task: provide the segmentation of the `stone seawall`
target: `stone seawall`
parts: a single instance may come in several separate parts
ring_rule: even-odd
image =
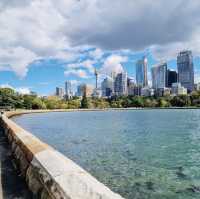
[[[8,118],[15,115],[28,113],[32,113],[32,111],[22,111],[20,112],[9,112],[3,115],[0,120],[0,125],[2,126],[11,146],[13,154],[16,160],[17,166],[27,183],[29,188],[33,193],[36,198],[48,199],[123,199],[119,194],[114,193],[108,188],[104,185],[98,181],[87,172],[72,161],[48,145],[39,140],[39,139],[19,126]],[[46,111],[34,111],[37,112],[48,112]]]

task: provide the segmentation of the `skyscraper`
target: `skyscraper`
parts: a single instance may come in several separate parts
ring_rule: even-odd
[[[67,99],[68,99],[72,98],[73,94],[72,89],[72,85],[71,81],[66,81],[65,84],[65,94]]]
[[[115,95],[120,96],[126,95],[128,94],[127,85],[127,73],[125,72],[124,72],[117,74],[117,75],[115,79],[114,86]]]
[[[177,72],[169,69],[167,71],[167,87],[171,88],[173,83],[177,83],[178,79],[178,75]]]
[[[166,87],[167,85],[167,63],[163,63],[161,64],[160,64],[156,66],[151,69],[152,77],[152,85],[153,89],[162,89]]]
[[[85,95],[87,96],[85,97],[91,97],[93,92],[93,88],[94,89],[91,85],[85,84],[80,84],[77,88],[77,96],[81,97]]]
[[[177,58],[178,76],[178,80],[181,85],[188,89],[189,92],[193,91],[194,87],[194,69],[193,60],[192,51],[183,51],[181,52],[180,52]]]
[[[114,83],[112,78],[107,77],[107,78],[104,79],[101,84],[102,96],[105,97],[110,97],[112,94],[114,90]]]
[[[63,92],[63,88],[59,87],[56,87],[56,96],[60,97],[61,99],[63,97],[64,93]]]
[[[136,82],[138,86],[140,86],[144,87],[148,86],[147,70],[147,66],[148,62],[146,57],[142,57],[144,58],[140,60],[136,63]]]

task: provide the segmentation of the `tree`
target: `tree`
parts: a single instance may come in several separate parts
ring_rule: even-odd
[[[46,106],[44,102],[39,98],[34,98],[32,102],[32,109],[46,109]]]
[[[17,97],[17,96],[14,90],[10,88],[0,88],[0,106],[12,106],[10,107],[15,108],[15,104],[16,105],[18,100]]]
[[[158,107],[169,107],[170,105],[168,101],[163,98],[160,98],[158,101]]]
[[[85,92],[81,101],[81,108],[82,108],[86,109],[89,108],[89,103]]]
[[[191,106],[191,101],[190,96],[184,95],[179,95],[181,96],[176,96],[173,98],[172,98],[171,102],[172,106],[178,107]]]

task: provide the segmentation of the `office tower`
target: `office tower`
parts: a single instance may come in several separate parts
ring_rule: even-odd
[[[114,88],[115,95],[120,96],[126,95],[128,94],[127,85],[127,74],[126,72],[122,72],[122,73],[117,74],[116,79],[115,77]]]
[[[62,98],[64,94],[63,89],[64,88],[56,87],[56,96],[60,97],[61,98]]]
[[[160,64],[156,66],[151,69],[152,77],[152,85],[153,89],[161,89],[166,87],[167,85],[167,63],[163,63],[161,64]]]
[[[168,68],[167,73],[167,87],[171,88],[173,83],[176,83],[178,80],[178,75],[176,71],[170,70]]]
[[[128,95],[133,96],[134,94],[135,88],[136,86],[134,80],[130,78],[128,78],[127,83],[128,91]]]
[[[136,82],[138,86],[140,86],[144,87],[148,86],[147,70],[147,66],[148,62],[146,57],[143,57],[143,59],[138,61],[136,64]]]
[[[112,96],[112,94],[114,90],[114,82],[112,78],[108,77],[104,79],[101,84],[102,96],[104,97],[108,97]]]
[[[187,88],[188,91],[191,92],[194,90],[194,69],[193,60],[192,51],[183,51],[181,52],[180,52],[177,58],[178,77],[178,81],[183,87]]]
[[[71,81],[66,81],[65,84],[65,93],[66,99],[71,99],[73,96],[72,88],[72,84]]]
[[[86,84],[82,84],[78,86],[77,89],[77,96],[82,97],[84,95],[86,95],[86,97],[91,97],[93,92],[93,87],[90,85]]]

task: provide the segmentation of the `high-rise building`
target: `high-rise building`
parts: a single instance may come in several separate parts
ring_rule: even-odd
[[[134,80],[130,78],[128,78],[127,87],[128,85],[128,95],[132,96],[136,94],[134,93],[135,91],[135,85],[136,87]]]
[[[169,69],[167,71],[167,87],[171,88],[173,83],[176,83],[178,80],[178,76],[177,72]]]
[[[114,90],[114,82],[112,78],[107,77],[107,78],[104,79],[101,84],[102,96],[104,97],[108,97],[112,96],[112,94]]]
[[[184,51],[180,52],[177,58],[178,76],[178,82],[190,92],[194,90],[194,67],[193,60],[192,51]]]
[[[126,72],[122,72],[122,73],[117,74],[116,79],[115,77],[114,88],[115,95],[120,96],[126,95],[128,94],[127,85],[127,74]]]
[[[158,89],[165,88],[167,85],[167,63],[163,63],[161,64],[160,64],[156,66],[151,69],[152,77],[152,85],[153,89]]]
[[[60,87],[56,87],[56,96],[60,97],[61,98],[62,98],[64,94],[63,90],[64,89]]]
[[[72,86],[72,85],[71,81],[66,81],[65,84],[65,95],[67,99],[71,99],[73,95]]]
[[[93,93],[93,87],[90,85],[86,84],[82,84],[78,86],[77,89],[77,96],[82,97],[84,95],[86,95],[86,97],[91,97]]]
[[[142,57],[144,58],[140,60],[136,63],[136,82],[138,86],[140,86],[144,87],[148,86],[147,70],[147,68],[148,62],[146,57]]]

